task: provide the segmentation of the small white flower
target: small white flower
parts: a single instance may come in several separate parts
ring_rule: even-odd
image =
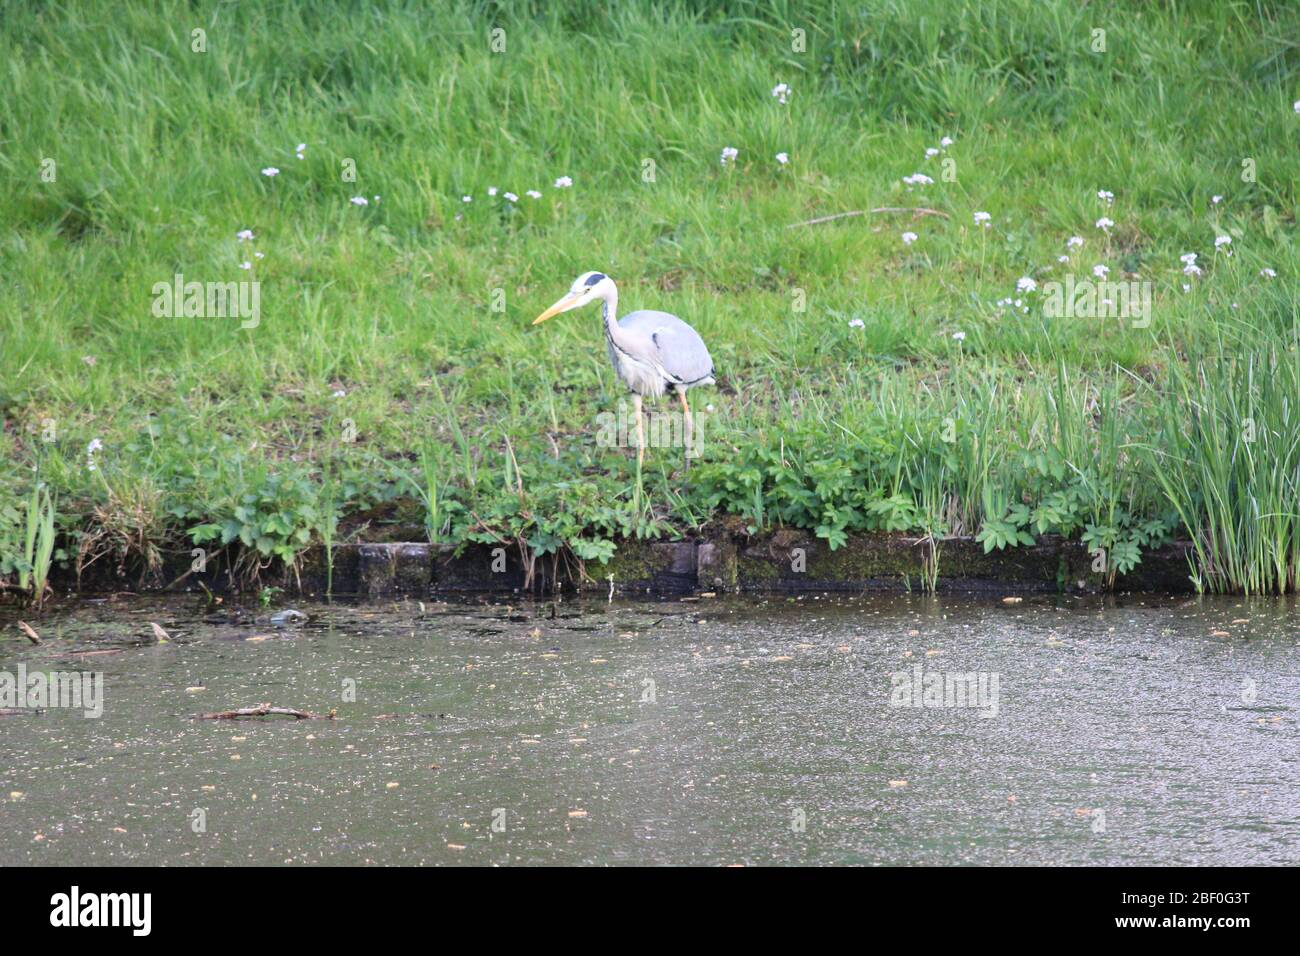
[[[925,155],[928,159],[938,155],[940,151],[938,148],[930,147],[925,150]]]
[[[259,251],[254,252],[254,257],[258,259],[264,258],[264,253]]]
[[[1096,228],[1105,231],[1107,231],[1115,225],[1114,221],[1107,217],[1100,217],[1096,223]]]
[[[1067,255],[1061,254],[1063,255],[1058,256],[1058,263],[1067,263],[1070,261],[1070,257]]]
[[[1105,264],[1098,264],[1093,267],[1092,271],[1095,277],[1105,279],[1110,270]]]
[[[87,454],[92,455],[102,450],[103,446],[102,442],[99,438],[95,438],[87,445]]]
[[[792,93],[792,91],[788,84],[784,83],[779,83],[771,90],[771,95],[779,101],[783,105],[785,104]]]
[[[296,148],[295,152],[298,160],[304,160],[305,156],[304,154],[307,147],[307,143],[299,143]]]
[[[337,389],[332,393],[334,398],[341,398],[346,397],[346,391],[342,389]]]
[[[1018,280],[1016,288],[1018,292],[1031,292],[1037,290],[1037,283],[1033,278],[1026,276]]]
[[[492,186],[488,188],[487,192],[490,197],[494,197],[498,194],[498,190],[496,186]]]
[[[991,216],[988,212],[982,211],[976,211],[973,215],[974,223],[978,225],[983,224],[985,228],[988,228],[991,221]]]
[[[515,194],[507,191],[503,193],[504,198],[510,202],[514,203],[517,202],[519,197]]]
[[[1013,305],[1019,309],[1023,304],[1023,300],[1018,298],[1014,300]]]
[[[1222,201],[1223,197],[1222,195],[1213,195],[1211,199],[1212,203],[1216,205]]]
[[[1270,267],[1265,267],[1260,270],[1260,276],[1271,279],[1276,277],[1277,274],[1275,270]]]
[[[1076,236],[1072,236],[1067,241],[1067,247],[1072,248],[1078,248],[1083,246],[1085,241],[1082,237]]]
[[[247,241],[251,241],[254,239],[254,235],[252,231],[248,229],[244,229],[235,233],[239,242]]]
[[[573,183],[572,179],[568,176],[561,176],[556,179],[554,184],[555,188],[568,188],[572,187]]]
[[[1012,302],[1011,298],[1007,298],[999,299],[996,304],[999,308],[1010,306]]]
[[[380,195],[374,195],[373,197],[373,201],[377,204],[379,203],[381,199]]]
[[[1202,274],[1202,269],[1194,263],[1188,263],[1182,271],[1185,275],[1192,276],[1198,276]]]
[[[940,141],[941,147],[946,148],[953,145],[954,141],[951,137],[945,136]]]
[[[959,342],[964,341],[967,335],[962,331],[957,331],[952,334],[952,338]]]
[[[788,164],[789,160],[789,155],[784,152],[779,152],[774,156],[777,162],[782,165]]]
[[[1190,291],[1191,287],[1189,284],[1183,283],[1181,287],[1184,292]]]
[[[1179,256],[1180,260],[1186,265],[1190,265],[1195,263],[1198,257],[1196,253],[1190,252]]]
[[[738,157],[738,149],[731,147],[724,147],[721,153],[720,161],[721,165],[726,166],[729,162],[733,162]]]
[[[916,241],[918,237],[916,233],[908,231],[902,233],[901,238],[903,243],[909,245]]]
[[[462,203],[470,203],[473,201],[473,197],[470,195],[466,195],[462,196]]]
[[[349,201],[354,205],[361,207],[362,206],[367,206],[370,202],[363,196],[352,197]]]
[[[1297,100],[1293,105],[1294,112],[1300,115],[1300,100]]]
[[[1215,237],[1215,245],[1216,249],[1226,246],[1231,244],[1232,240],[1230,236],[1226,235],[1220,235]]]
[[[534,199],[538,199],[542,198],[542,194],[536,190],[528,190],[526,193],[527,196]]]
[[[849,328],[864,328],[865,324],[864,321],[858,318],[853,318],[848,323]]]
[[[922,173],[915,173],[910,176],[903,177],[902,181],[909,185],[926,185],[933,184],[934,180],[930,177]]]
[[[252,265],[251,261],[244,261],[239,264],[239,268],[242,270],[251,270]]]
[[[273,178],[279,174],[279,169],[272,166],[261,169],[261,174],[269,178]]]
[[[1097,194],[1098,198],[1106,202],[1108,205],[1113,203],[1114,197],[1112,192],[1105,190],[1099,190]]]

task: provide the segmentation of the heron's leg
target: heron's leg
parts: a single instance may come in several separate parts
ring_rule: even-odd
[[[642,396],[638,393],[633,393],[634,413],[636,421],[637,441],[638,467],[639,469],[643,461],[645,442],[643,417],[642,410]]]
[[[685,468],[689,469],[690,465],[691,451],[693,447],[693,436],[694,428],[692,415],[687,400],[685,388],[676,390],[684,412],[684,430],[683,434],[685,447]]]

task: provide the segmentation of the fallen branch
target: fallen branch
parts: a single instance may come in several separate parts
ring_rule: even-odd
[[[793,228],[823,223],[840,219],[871,214],[887,214],[910,213],[916,218],[928,215],[938,216],[945,219],[951,218],[948,214],[939,210],[926,207],[877,207],[869,210],[856,210],[839,213],[790,224],[785,228]]]
[[[335,719],[336,711],[332,709],[326,716],[291,708],[273,706],[268,703],[263,703],[252,707],[197,715],[197,719],[217,720],[278,715],[290,716],[296,719]]]

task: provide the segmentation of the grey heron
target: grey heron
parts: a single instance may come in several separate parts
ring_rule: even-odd
[[[691,387],[715,383],[713,363],[705,343],[694,329],[675,315],[656,310],[637,310],[617,319],[618,292],[614,281],[601,272],[585,272],[575,280],[568,293],[538,316],[532,324],[538,324],[556,315],[597,301],[601,301],[604,335],[610,360],[618,376],[629,388],[633,396],[637,431],[638,466],[643,459],[645,442],[642,415],[642,398],[661,396],[671,389],[678,394],[685,417],[685,445],[690,450],[694,425],[686,394]]]

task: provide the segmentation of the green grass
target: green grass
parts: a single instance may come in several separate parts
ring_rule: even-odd
[[[1297,557],[1295,428],[1300,114],[1300,11],[1292,3],[879,0],[857,3],[118,3],[88,2],[1,5],[0,226],[0,560],[15,534],[5,525],[39,480],[54,490],[72,551],[137,564],[150,550],[243,543],[245,568],[400,521],[445,541],[502,540],[599,559],[623,536],[685,533],[721,513],[814,529],[829,541],[869,529],[979,535],[992,548],[1055,530],[1105,551],[1112,578],[1152,543],[1180,533],[1196,540],[1202,586],[1256,591],[1294,587]],[[598,417],[621,401],[593,309],[532,328],[528,322],[588,268],[617,279],[622,309],[663,308],[692,322],[711,346],[720,385],[691,393],[704,427],[704,458],[685,475],[679,449],[650,449],[640,483],[633,453],[597,443]],[[1087,278],[1096,264],[1153,284],[1151,324],[1045,316],[1039,292],[1016,293],[1017,279]],[[260,281],[261,320],[155,317],[152,288],[177,273],[201,282]],[[788,229],[812,217],[885,206],[929,206],[946,216],[875,214]],[[1244,459],[1232,429],[1259,404],[1261,440]],[[1195,251],[1204,274],[1185,278],[1179,255]],[[936,182],[909,190],[900,180],[919,171]],[[770,96],[778,81],[794,88],[786,106]],[[206,30],[206,53],[191,51],[193,29]],[[489,31],[500,27],[506,50],[492,52]]]

